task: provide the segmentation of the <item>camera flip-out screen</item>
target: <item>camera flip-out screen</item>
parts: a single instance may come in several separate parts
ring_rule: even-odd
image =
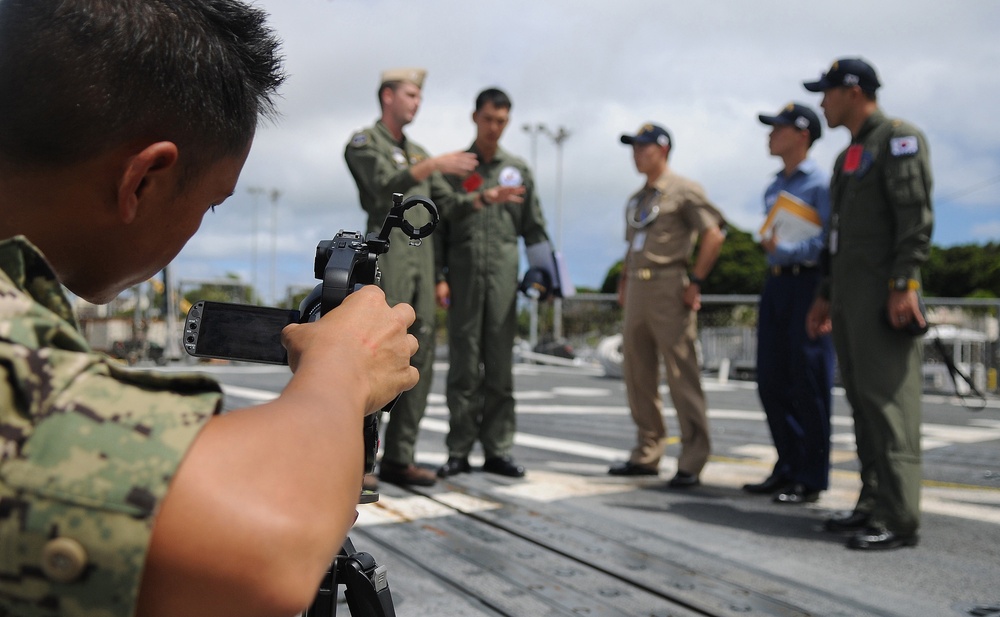
[[[207,301],[195,303],[189,311],[185,326],[184,347],[189,354],[194,356],[279,364],[287,364],[287,354],[281,343],[280,334],[285,325],[299,322],[299,310]]]

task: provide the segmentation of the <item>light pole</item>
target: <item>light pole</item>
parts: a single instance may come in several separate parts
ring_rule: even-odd
[[[562,148],[563,143],[570,135],[568,130],[560,126],[555,133],[543,128],[543,132],[551,138],[555,144],[557,149],[556,192],[556,249],[561,249],[562,217],[562,173],[563,169]]]
[[[561,126],[553,133],[543,126],[539,125],[543,133],[550,137],[556,145],[557,154],[556,185],[556,227],[555,250],[561,250],[562,221],[562,199],[563,143],[571,135],[568,130]],[[556,342],[562,340],[562,298],[556,297],[553,304],[553,337]]]
[[[537,166],[537,135],[548,130],[543,123],[538,123],[536,124],[523,124],[522,129],[529,134],[531,142],[531,166],[533,174],[536,170]]]
[[[257,291],[257,258],[258,224],[258,206],[259,196],[266,193],[265,189],[258,187],[251,187],[247,189],[249,194],[253,195],[253,211],[252,222],[251,245],[251,286],[255,294]]]
[[[537,138],[540,133],[547,132],[545,125],[541,123],[534,124],[523,124],[522,129],[529,134],[531,145],[531,167],[532,173],[537,173]],[[538,301],[536,297],[529,300],[529,343],[531,351],[535,351],[538,341]]]
[[[277,212],[278,200],[281,194],[279,190],[272,188],[269,194],[272,204],[271,236],[272,234],[270,266],[270,301],[273,306],[277,304],[275,285],[276,283],[276,257],[277,235]]]
[[[257,258],[258,224],[258,198],[262,195],[268,196],[272,203],[271,224],[271,247],[269,281],[269,299],[273,304],[275,300],[275,281],[277,229],[277,203],[281,193],[278,189],[273,188],[267,189],[260,187],[249,187],[247,192],[254,196],[251,251],[251,285],[257,293]]]

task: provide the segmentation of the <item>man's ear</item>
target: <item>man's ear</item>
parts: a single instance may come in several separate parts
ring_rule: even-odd
[[[164,173],[174,168],[177,164],[179,153],[175,143],[167,141],[161,141],[149,145],[127,159],[119,183],[117,201],[119,215],[125,224],[131,223],[137,215],[141,200],[154,188],[174,190],[175,177]]]

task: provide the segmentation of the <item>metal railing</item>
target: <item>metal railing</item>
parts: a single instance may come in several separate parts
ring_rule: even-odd
[[[940,339],[958,368],[970,376],[981,391],[997,392],[1000,364],[1000,299],[925,298],[932,329],[925,337],[924,385],[927,390],[964,392],[969,387],[961,380],[955,385],[933,339]],[[704,295],[702,299],[703,307],[699,314],[699,342],[703,369],[709,372],[723,371],[731,378],[752,379],[755,373],[757,310],[759,295]],[[597,351],[602,341],[621,332],[622,314],[615,294],[579,294],[562,302],[562,330],[564,340],[583,359],[598,362]],[[542,344],[553,339],[552,306],[542,304],[539,309],[537,338]]]

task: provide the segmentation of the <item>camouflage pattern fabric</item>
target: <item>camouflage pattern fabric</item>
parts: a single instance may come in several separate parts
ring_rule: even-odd
[[[131,616],[133,612],[157,506],[166,493],[171,478],[198,431],[220,407],[220,387],[205,376],[190,374],[167,375],[128,370],[88,348],[59,284],[40,252],[21,236],[0,242],[0,615],[88,617]]]

